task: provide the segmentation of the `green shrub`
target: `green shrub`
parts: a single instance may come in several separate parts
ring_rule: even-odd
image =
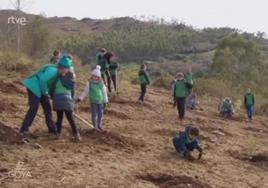
[[[197,79],[194,86],[196,92],[200,95],[210,95],[208,96],[223,98],[221,97],[233,96],[234,93],[229,82],[215,79],[209,78],[211,79]]]
[[[160,73],[160,75],[153,83],[154,86],[159,87],[163,87],[169,89],[171,84],[171,82],[174,78],[173,76],[168,73],[162,73],[164,72]]]
[[[121,81],[126,81],[131,83],[132,84],[137,84],[139,83],[138,74],[138,73],[140,69],[140,66],[141,65],[132,63],[121,67],[119,71],[119,77]]]
[[[23,55],[20,55],[16,53],[10,52],[0,52],[0,66],[1,70],[6,71],[24,72],[31,71],[34,65],[33,61],[31,60],[27,57]]]

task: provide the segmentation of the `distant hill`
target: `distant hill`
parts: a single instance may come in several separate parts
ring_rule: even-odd
[[[80,20],[77,19],[72,17],[43,17],[45,18],[45,22],[49,27],[55,31],[60,32],[62,32],[66,34],[73,34],[97,32],[100,31],[119,30],[123,28],[132,27],[134,23],[134,25],[144,25],[146,24],[133,18],[127,17],[116,18],[103,20],[98,19],[84,18]],[[17,17],[25,17],[27,20],[27,22],[32,22],[37,15],[25,13],[23,12],[18,12],[14,10],[0,10],[0,25],[5,27],[8,23],[8,18],[12,16]]]
[[[177,54],[187,54],[208,52],[214,50],[220,40],[227,36],[238,31],[237,29],[227,28],[209,28],[201,30],[197,30],[191,27],[181,23],[171,24],[164,24],[153,21],[144,22],[130,17],[125,17],[99,20],[88,18],[78,19],[70,17],[44,17],[44,24],[46,24],[50,32],[59,36],[72,36],[72,38],[77,37],[74,41],[68,41],[68,50],[73,51],[73,53],[77,53],[77,46],[73,47],[73,43],[78,41],[80,53],[82,47],[86,53],[80,55],[80,57],[86,61],[88,61],[88,54],[93,55],[95,52],[93,48],[100,46],[105,46],[119,53],[120,56],[126,61],[155,60],[163,57],[169,59],[173,59],[179,56]],[[8,25],[8,19],[10,16],[21,17],[25,17],[28,23],[32,22],[38,15],[30,14],[22,12],[18,12],[13,10],[0,10],[0,33],[5,40],[5,34],[16,29],[16,27]],[[258,42],[263,50],[265,55],[268,57],[268,39],[258,39]],[[112,44],[106,41],[102,41],[98,38],[100,33],[109,34],[113,35],[103,40],[114,40]],[[90,40],[87,38],[81,39],[81,36],[85,36],[87,35],[96,36],[93,43],[88,45],[84,41]],[[246,34],[249,36],[256,39],[256,37],[252,34]]]

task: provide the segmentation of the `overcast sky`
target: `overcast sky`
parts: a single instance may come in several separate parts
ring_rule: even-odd
[[[175,18],[197,28],[212,27],[222,27],[227,26],[237,28],[245,31],[252,32],[263,31],[268,33],[268,0],[101,0],[103,1],[97,0],[20,0],[31,2],[23,8],[26,12],[37,13],[44,13],[48,16],[68,16],[80,18],[86,17],[95,18],[105,18],[125,16],[143,16],[150,17],[154,16],[169,19]],[[0,0],[0,9],[12,8],[10,2],[11,0]]]

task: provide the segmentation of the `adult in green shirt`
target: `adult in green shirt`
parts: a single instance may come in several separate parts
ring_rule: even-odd
[[[65,58],[56,65],[48,64],[44,66],[40,69],[28,77],[23,81],[23,85],[27,88],[29,109],[23,121],[22,125],[20,129],[20,134],[24,137],[28,136],[29,130],[38,111],[40,103],[43,108],[47,126],[50,133],[56,133],[56,127],[54,122],[52,119],[52,110],[51,105],[49,99],[49,92],[53,84],[57,78],[58,74],[60,68],[64,68],[69,69],[71,66],[69,59]]]
[[[107,60],[106,53],[107,55],[107,50],[104,48],[100,48],[96,56],[96,61],[98,66],[99,65],[101,68],[101,76],[105,85],[109,86],[108,87],[109,93],[111,89],[111,80],[109,72],[109,62]]]

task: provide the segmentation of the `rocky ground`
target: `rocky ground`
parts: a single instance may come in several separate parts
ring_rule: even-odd
[[[215,99],[205,98],[200,101],[202,109],[187,113],[187,119],[184,126],[179,126],[176,116],[176,112],[170,102],[168,91],[157,88],[149,88],[146,104],[142,106],[136,102],[139,91],[136,85],[120,92],[119,96],[112,98],[107,110],[104,122],[105,132],[101,133],[95,132],[89,127],[79,123],[82,133],[82,143],[74,143],[71,138],[70,128],[66,122],[63,131],[64,135],[61,140],[57,140],[52,136],[48,136],[41,109],[32,128],[33,136],[28,144],[18,143],[17,131],[27,110],[27,98],[23,92],[23,88],[20,83],[21,76],[7,75],[0,75],[0,184],[0,188],[57,188],[61,187],[70,188],[130,188],[211,188],[268,188],[268,125],[266,117],[257,116],[252,123],[248,123],[244,115],[239,112],[232,120],[224,120],[217,115],[217,103]],[[174,135],[185,127],[188,123],[192,123],[201,129],[201,138],[204,149],[204,156],[200,161],[189,162],[179,157],[176,153],[171,142]],[[79,106],[77,113],[85,119],[90,120],[87,102]]]

